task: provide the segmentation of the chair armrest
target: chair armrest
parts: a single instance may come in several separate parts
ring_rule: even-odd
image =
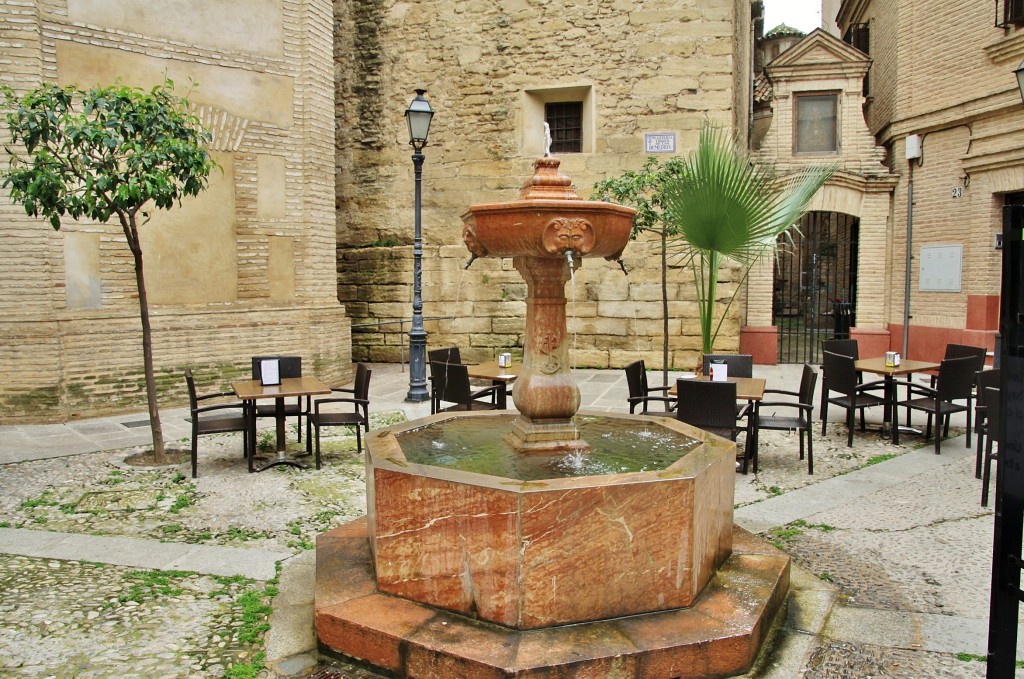
[[[214,393],[196,396],[196,401],[201,401],[215,398],[230,397],[236,397],[236,394],[233,392],[217,392],[219,393]]]
[[[483,389],[470,393],[470,398],[475,400],[483,396],[492,395],[497,395],[499,388],[503,389],[505,385],[493,385]]]
[[[238,409],[242,409],[244,413],[246,408],[245,404],[241,402],[237,402],[238,403],[212,405],[196,408],[192,413],[197,414],[211,412],[219,410]]]
[[[937,389],[920,384],[909,383],[905,385],[907,389],[907,399],[916,394],[916,395],[925,396],[931,398],[937,398]]]
[[[805,411],[809,414],[813,412],[813,405],[809,404],[779,401],[779,402],[764,401],[759,404],[759,410],[769,407],[779,408],[780,407],[787,407]]]
[[[331,392],[342,393],[350,393],[354,395],[355,391],[354,387],[331,387]]]
[[[648,387],[648,393],[653,392],[664,392],[666,393],[673,387],[669,386],[661,386],[657,387]]]
[[[792,391],[779,389],[765,389],[763,393],[766,394],[780,394],[784,395],[793,396],[799,398],[799,392]]]
[[[748,403],[742,406],[736,413],[736,418],[737,420],[748,416],[753,410],[752,405],[749,401]]]
[[[321,404],[330,403],[348,403],[365,408],[368,407],[369,399],[344,398],[338,397],[340,398],[328,398],[320,399],[315,402],[315,413],[319,416]]]
[[[877,380],[856,385],[855,390],[857,392],[865,392],[885,388],[885,384],[884,380]]]

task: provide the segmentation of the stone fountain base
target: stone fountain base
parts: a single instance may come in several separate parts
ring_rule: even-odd
[[[788,594],[790,557],[736,526],[733,533],[733,551],[690,607],[584,623],[528,630],[517,630],[468,618],[381,592],[376,587],[368,537],[368,523],[364,517],[318,537],[315,600],[315,627],[323,651],[364,662],[402,677],[433,679],[452,677],[539,679],[556,676],[677,678],[722,677],[744,673],[750,668]],[[608,584],[595,582],[594,588]]]

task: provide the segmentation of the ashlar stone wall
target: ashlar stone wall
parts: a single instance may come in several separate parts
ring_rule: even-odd
[[[413,178],[404,113],[415,88],[423,88],[436,112],[425,154],[423,197],[423,297],[429,348],[458,345],[467,361],[483,360],[522,346],[525,285],[509,260],[479,260],[463,271],[469,253],[461,244],[462,214],[473,203],[515,200],[542,148],[543,103],[580,100],[584,109],[583,152],[560,154],[562,171],[573,179],[578,192],[587,197],[594,182],[641,166],[645,158],[645,133],[673,133],[678,154],[692,149],[704,120],[726,125],[746,141],[750,52],[750,1],[697,0],[602,0],[598,2],[515,0],[504,2],[429,0],[413,3],[388,0],[336,0],[337,207],[339,297],[353,317],[353,354],[356,359],[398,361],[408,341],[395,321],[411,317],[412,282]],[[629,276],[604,260],[585,260],[568,292],[577,366],[619,366],[642,357],[654,368],[662,365],[660,266],[657,245],[643,238],[628,244],[623,258]],[[673,261],[668,279],[670,360],[674,367],[693,368],[699,343],[692,272]],[[736,350],[742,303],[733,306],[716,349]],[[734,290],[735,271],[725,269],[721,294]]]
[[[301,354],[307,370],[333,383],[346,379],[351,373],[349,322],[336,297],[335,269],[332,5],[326,0],[181,0],[170,4],[143,0],[0,0],[0,51],[5,83],[22,92],[45,81],[89,87],[116,81],[148,88],[170,75],[184,95],[192,78],[199,85],[188,94],[213,138],[213,151],[222,169],[211,176],[209,191],[172,212],[159,212],[141,229],[154,335],[154,353],[162,406],[187,403],[183,370],[191,366],[204,390],[225,388],[229,379],[247,375],[252,354]],[[66,220],[59,232],[43,220],[30,218],[3,193],[0,197],[0,231],[6,248],[0,271],[0,420],[51,420],[145,408],[145,397],[137,298],[132,259],[119,226]]]

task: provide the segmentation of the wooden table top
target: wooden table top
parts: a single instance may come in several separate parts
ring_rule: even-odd
[[[728,377],[726,381],[735,383],[737,386],[737,399],[751,401],[759,401],[763,399],[766,386],[766,380],[762,378]],[[710,377],[703,375],[696,376],[682,379],[690,379],[698,381],[710,381]],[[669,395],[676,395],[677,391],[676,384],[673,384],[669,391]]]
[[[492,361],[476,365],[467,365],[469,378],[489,379],[498,382],[513,382],[519,375],[519,371],[522,365],[522,362],[513,362],[512,366],[504,367],[500,367],[496,361]]]
[[[331,393],[330,387],[319,379],[312,376],[304,376],[296,378],[281,378],[281,385],[262,385],[259,380],[240,380],[230,383],[237,397],[243,400],[249,400],[265,398],[278,398]]]
[[[878,357],[874,358],[860,359],[855,361],[855,369],[860,371],[883,375],[893,376],[925,371],[936,370],[940,369],[940,363],[928,361],[920,361],[903,359],[900,365],[896,366],[885,366],[885,357]]]

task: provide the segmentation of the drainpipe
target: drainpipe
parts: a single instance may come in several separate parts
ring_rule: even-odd
[[[908,184],[907,207],[906,242],[905,277],[904,306],[902,349],[901,354],[903,358],[907,358],[909,335],[911,283],[912,251],[913,196],[913,183],[914,161],[920,163],[923,155],[922,149],[923,145],[921,136],[914,134],[906,136],[905,149],[905,155],[908,162]]]

